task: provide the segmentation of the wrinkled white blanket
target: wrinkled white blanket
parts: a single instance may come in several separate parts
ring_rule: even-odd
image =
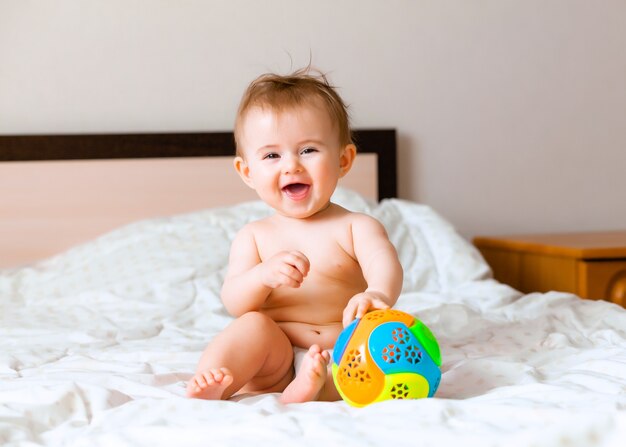
[[[441,384],[435,398],[410,401],[388,401],[358,409],[341,402],[280,405],[275,394],[218,402],[185,399],[184,388],[207,341],[230,321],[218,298],[232,237],[245,222],[268,214],[268,209],[259,202],[134,223],[42,263],[19,269],[0,271],[0,445],[136,446],[221,445],[318,445],[365,446],[369,445],[556,446],[622,446],[626,437],[626,311],[613,304],[585,300],[563,293],[523,295],[488,278],[490,271],[478,253],[429,207],[393,199],[374,206],[351,192],[339,190],[336,201],[353,210],[370,213],[383,222],[399,252],[405,271],[405,284],[398,308],[414,314],[428,325],[439,340],[443,358]]]

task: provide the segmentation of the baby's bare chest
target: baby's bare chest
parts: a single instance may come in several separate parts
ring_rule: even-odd
[[[259,256],[262,262],[283,251],[297,251],[305,255],[309,262],[310,274],[341,278],[345,275],[350,275],[361,270],[356,258],[351,240],[347,237],[342,238],[335,235],[322,232],[313,232],[296,237],[292,237],[286,232],[277,231],[257,242]]]
[[[320,296],[333,297],[332,302],[342,301],[352,296],[355,292],[363,289],[365,284],[361,268],[354,253],[354,249],[349,234],[346,235],[322,231],[311,231],[303,235],[293,236],[288,232],[267,234],[258,245],[259,254],[261,261],[268,259],[282,251],[297,251],[303,254],[309,261],[309,272],[299,289],[277,289],[272,294],[274,299],[286,298],[288,295],[293,303],[300,301],[309,301],[312,295],[319,297],[314,301],[318,301]]]

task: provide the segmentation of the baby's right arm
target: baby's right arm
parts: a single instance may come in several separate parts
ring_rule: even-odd
[[[231,248],[228,271],[222,288],[221,297],[226,309],[234,316],[240,316],[247,312],[259,310],[273,289],[284,286],[298,288],[309,271],[309,262],[305,255],[297,251],[282,251],[262,262],[259,255],[253,232],[250,226],[246,226],[238,233],[233,242]]]

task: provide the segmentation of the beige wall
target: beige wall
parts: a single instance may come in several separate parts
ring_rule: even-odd
[[[249,79],[266,70],[284,71],[307,63],[311,52],[315,64],[328,71],[352,109],[355,127],[396,126],[400,136],[400,194],[404,198],[429,204],[453,222],[463,234],[611,229],[626,227],[626,2],[622,0],[521,0],[409,1],[318,0],[314,2],[282,1],[67,0],[47,1],[0,0],[0,133],[93,132],[215,130],[230,129],[239,96]]]

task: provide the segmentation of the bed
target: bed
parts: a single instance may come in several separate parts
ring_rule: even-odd
[[[342,402],[281,405],[275,394],[239,397],[228,401],[213,402],[184,398],[185,386],[207,341],[231,321],[218,298],[232,236],[247,222],[267,215],[271,211],[240,185],[229,164],[233,148],[231,133],[100,135],[0,136],[0,445],[40,446],[307,445],[393,445],[622,446],[626,437],[626,310],[612,303],[586,300],[562,292],[523,294],[493,280],[489,268],[475,248],[432,208],[396,198],[396,135],[392,129],[356,131],[359,163],[334,195],[334,200],[347,208],[376,216],[385,226],[406,270],[402,294],[396,307],[414,315],[428,325],[438,339],[443,356],[441,385],[432,399],[392,400],[357,409]]]

